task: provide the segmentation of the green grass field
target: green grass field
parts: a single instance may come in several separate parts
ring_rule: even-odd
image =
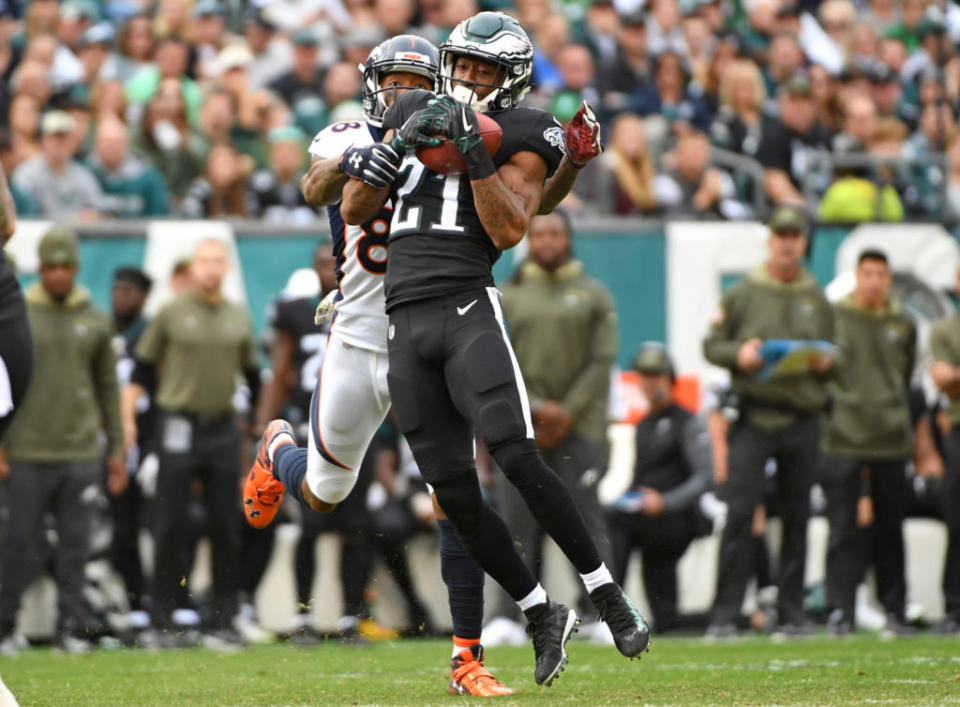
[[[609,648],[574,641],[569,645],[570,665],[551,689],[538,687],[532,680],[532,648],[497,648],[490,652],[487,663],[500,679],[516,689],[516,696],[498,700],[503,704],[805,704],[880,703],[906,705],[960,703],[960,640],[919,637],[884,643],[866,635],[841,642],[822,637],[786,644],[772,644],[766,639],[744,639],[734,643],[709,645],[694,639],[659,639],[641,662],[628,662]],[[0,659],[1,676],[23,705],[178,705],[463,704],[467,699],[446,695],[448,642],[435,640],[348,647],[332,642],[308,650],[282,645],[252,648],[235,655],[216,654],[200,649],[154,653],[124,650],[80,656],[57,655],[46,649],[35,649],[13,658]]]

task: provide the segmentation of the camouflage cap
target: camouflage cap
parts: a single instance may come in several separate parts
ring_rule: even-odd
[[[642,344],[634,360],[634,369],[641,373],[660,375],[673,375],[673,363],[663,343],[652,341],[647,341]]]
[[[780,204],[773,209],[768,225],[771,231],[775,233],[787,231],[798,231],[806,235],[808,227],[808,218],[805,209],[801,206],[793,204]]]
[[[38,251],[41,267],[50,267],[62,265],[79,265],[78,245],[76,235],[69,228],[55,226],[44,235],[39,244]]]

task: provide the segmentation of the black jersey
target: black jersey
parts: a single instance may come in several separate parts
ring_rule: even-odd
[[[329,331],[328,325],[318,328],[314,322],[314,313],[320,298],[314,297],[280,300],[273,305],[270,321],[270,326],[274,331],[283,332],[290,336],[294,341],[293,362],[294,379],[291,383],[289,402],[291,406],[302,414],[301,420],[290,420],[296,424],[309,420],[309,405],[320,374],[320,370],[326,348]]]
[[[399,304],[453,294],[493,285],[492,267],[501,254],[481,225],[475,204],[468,174],[446,176],[430,171],[411,153],[404,160],[392,192],[394,211],[390,229],[388,266],[385,284],[387,312]],[[493,157],[494,165],[499,168],[518,152],[531,151],[541,156],[547,164],[547,178],[555,172],[563,156],[565,147],[563,129],[555,119],[544,111],[516,107],[488,114],[504,130],[501,146]],[[384,116],[384,128],[396,129],[433,97],[431,92],[418,90],[406,92]]]
[[[2,247],[0,247],[0,324],[13,319],[24,314],[25,306],[18,282],[10,267]]]

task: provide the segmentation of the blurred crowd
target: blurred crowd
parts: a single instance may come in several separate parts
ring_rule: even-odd
[[[306,165],[306,145],[315,133],[333,122],[362,119],[359,65],[384,38],[410,31],[440,44],[455,24],[484,8],[515,12],[535,45],[534,90],[528,101],[568,122],[584,98],[594,105],[605,129],[606,155],[586,169],[565,206],[583,214],[740,219],[764,217],[771,203],[802,200],[826,222],[952,220],[960,217],[960,53],[960,7],[951,0],[629,0],[586,2],[582,0],[322,0],[269,2],[240,0],[4,0],[0,5],[0,159],[13,187],[20,215],[50,218],[241,217],[307,224],[315,219],[295,187]]]

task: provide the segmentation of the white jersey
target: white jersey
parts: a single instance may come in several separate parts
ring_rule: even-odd
[[[392,209],[389,201],[377,216],[361,226],[346,225],[340,214],[340,201],[327,207],[336,266],[339,293],[335,306],[336,315],[332,327],[345,342],[353,346],[381,353],[386,353],[388,320],[385,310],[384,277],[386,272],[387,246]],[[337,158],[351,146],[368,146],[381,140],[381,130],[364,121],[345,121],[331,125],[317,134],[309,148],[309,153],[323,159]]]

